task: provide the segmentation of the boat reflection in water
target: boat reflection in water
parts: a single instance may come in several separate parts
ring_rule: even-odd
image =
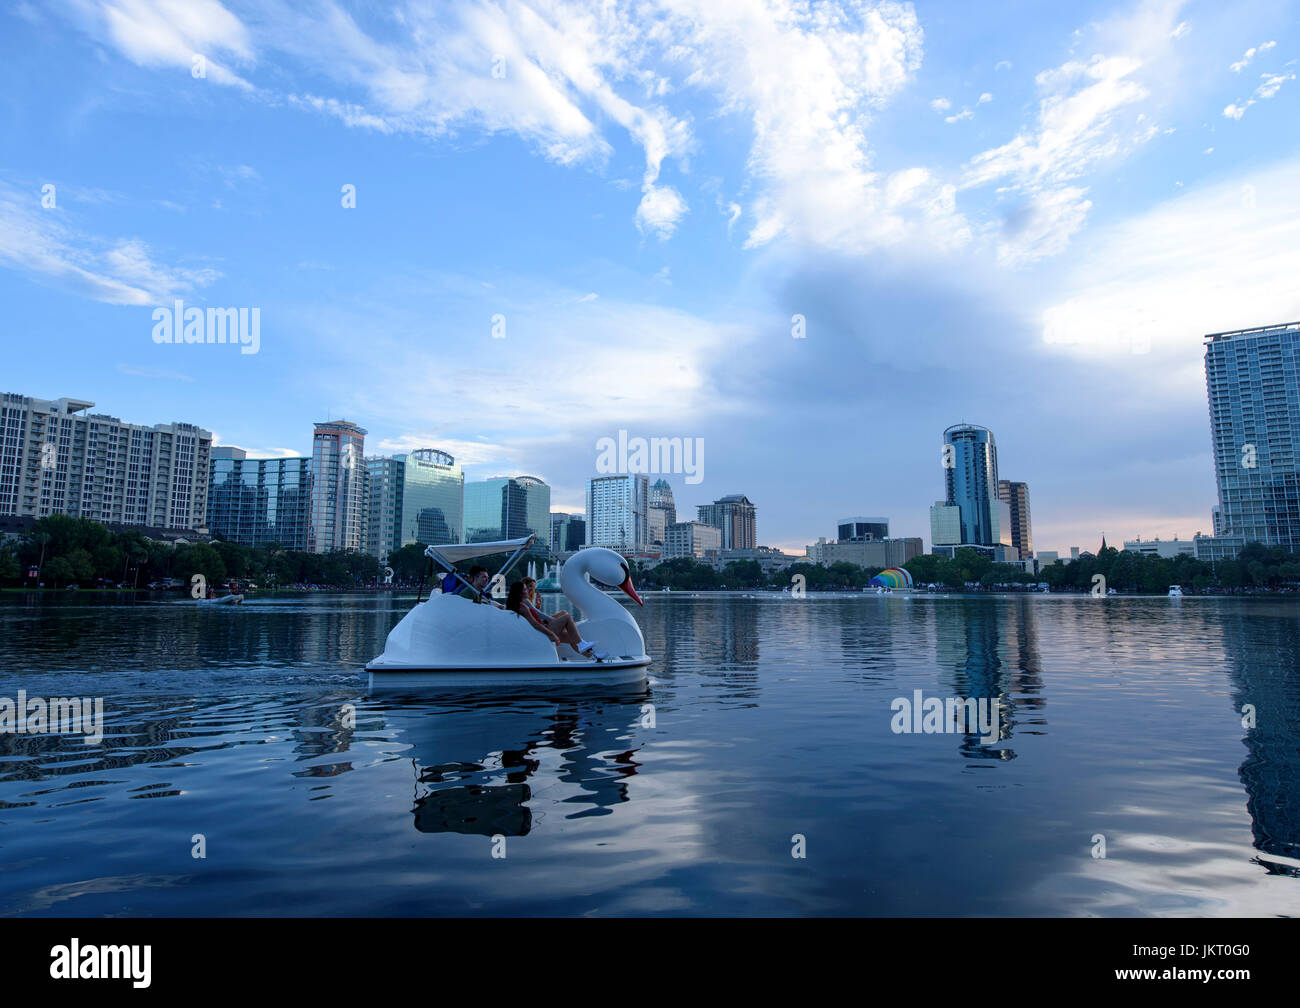
[[[544,791],[548,809],[565,802],[574,809],[566,818],[611,814],[615,806],[628,801],[628,781],[638,771],[636,735],[650,694],[642,683],[625,687],[606,687],[592,692],[530,690],[527,695],[466,696],[436,706],[426,697],[386,701],[377,711],[393,739],[409,745],[414,787],[412,812],[414,828],[421,833],[454,833],[488,836],[525,836],[534,828],[534,817],[529,801]]]

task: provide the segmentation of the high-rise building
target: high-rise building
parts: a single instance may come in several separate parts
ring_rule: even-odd
[[[742,494],[733,494],[722,497],[711,504],[697,506],[698,520],[719,529],[722,534],[722,550],[751,549],[756,546],[756,508],[750,500]]]
[[[288,457],[249,459],[243,449],[226,446],[211,448],[211,473],[207,501],[207,525],[211,534],[230,542],[252,547],[278,545],[286,549],[303,551],[308,549],[309,539],[312,473],[310,457]]]
[[[0,514],[39,518],[54,514],[66,514],[102,522],[163,529],[203,530],[206,526],[212,433],[189,423],[162,424],[149,427],[128,423],[108,415],[86,413],[95,403],[68,398],[50,401],[14,394],[0,396]]]
[[[659,478],[651,487],[649,504],[648,519],[650,530],[650,542],[662,544],[667,527],[677,522],[675,503],[672,488],[665,479]]]
[[[535,548],[547,548],[551,534],[550,511],[550,487],[537,476],[496,477],[464,484],[464,521],[466,542],[484,542],[518,538],[531,534],[536,536]]]
[[[308,545],[311,552],[322,553],[342,550],[360,552],[368,550],[369,476],[364,455],[364,439],[367,431],[354,423],[341,420],[316,423],[313,438],[311,528]]]
[[[401,547],[401,519],[405,464],[405,456],[371,457],[366,459],[370,498],[367,529],[367,552],[382,561]]]
[[[1233,555],[1251,541],[1296,550],[1300,543],[1300,322],[1212,334],[1205,336],[1205,369],[1219,508],[1214,523],[1216,537],[1197,537],[1197,558],[1212,559]]]
[[[535,476],[519,475],[514,480],[524,488],[526,500],[525,509],[525,527],[522,535],[533,534],[537,537],[533,548],[549,549],[551,538],[550,511],[551,489],[541,478]]]
[[[427,545],[439,545],[462,542],[463,522],[464,475],[451,454],[435,449],[419,449],[398,457],[403,463],[401,515],[399,521],[398,547],[418,542]]]
[[[996,442],[991,431],[979,426],[962,424],[951,427],[944,431],[946,504],[958,506],[960,512],[961,544],[992,545],[998,542],[997,492],[998,474]]]
[[[663,559],[671,559],[685,557],[704,559],[716,555],[722,548],[722,531],[716,527],[702,522],[697,521],[675,523],[667,527],[662,554]]]
[[[1031,516],[1027,483],[999,479],[997,485],[999,500],[1008,505],[1011,545],[1018,550],[1021,558],[1029,558],[1033,554]]]
[[[412,544],[439,545],[459,542],[463,528],[464,476],[452,455],[436,449],[419,449],[408,453],[367,459],[370,481],[369,552],[381,559],[404,546]]]
[[[643,474],[597,476],[589,480],[587,496],[587,544],[601,546],[625,553],[642,553],[648,548],[648,514],[649,486],[648,477]]]
[[[670,524],[667,520],[667,511],[662,508],[651,506],[648,511],[648,540],[650,544],[662,546],[665,540],[666,531]]]
[[[584,515],[556,512],[551,512],[551,548],[558,553],[572,552],[580,549],[586,541],[586,524]]]

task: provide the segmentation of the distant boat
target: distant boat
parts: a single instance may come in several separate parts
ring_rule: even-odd
[[[194,600],[201,604],[210,605],[236,605],[241,604],[244,599],[244,594],[233,594],[224,596],[211,598],[202,598]]]
[[[1170,585],[1168,592],[1168,597],[1182,597],[1184,594],[1180,585]]]

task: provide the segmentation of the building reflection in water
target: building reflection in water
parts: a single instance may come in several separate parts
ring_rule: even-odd
[[[1222,643],[1230,662],[1229,676],[1233,685],[1233,707],[1238,717],[1248,703],[1254,707],[1255,726],[1243,728],[1247,754],[1238,772],[1245,791],[1255,846],[1264,855],[1274,855],[1300,862],[1300,650],[1300,626],[1291,610],[1273,615],[1235,608],[1223,611],[1220,617]],[[1300,877],[1300,867],[1278,863],[1261,856],[1260,863],[1271,873]]]
[[[1037,644],[1035,601],[1029,598],[1017,600],[995,599],[968,599],[960,606],[936,604],[936,656],[941,672],[945,674],[953,697],[996,700],[998,704],[998,743],[986,745],[977,733],[963,733],[958,750],[969,759],[1014,760],[1016,752],[1003,744],[1011,739],[1017,730],[1031,734],[1040,734],[1045,723],[1042,669]]]
[[[760,617],[785,620],[779,602],[761,597],[748,599],[737,596],[713,596],[703,592],[697,599],[685,592],[658,596],[636,615],[646,641],[647,652],[655,657],[650,674],[671,682],[686,669],[707,688],[724,690],[723,698],[757,702],[761,693],[759,668],[760,648]]]

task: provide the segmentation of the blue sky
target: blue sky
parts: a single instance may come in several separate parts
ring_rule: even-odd
[[[848,514],[888,514],[894,534],[929,537],[928,506],[942,494],[941,430],[964,419],[994,429],[1003,477],[1028,481],[1038,549],[1209,530],[1214,493],[1200,335],[1300,318],[1300,9],[1289,3],[1126,2],[1072,5],[665,0],[659,3],[219,3],[214,0],[59,0],[7,6],[0,19],[0,297],[5,306],[4,390],[42,397],[78,396],[132,422],[192,421],[257,454],[307,453],[313,421],[344,416],[367,427],[369,453],[435,446],[454,453],[472,479],[509,471],[538,474],[553,484],[553,508],[581,510],[599,439],[618,434],[704,438],[703,483],[671,476],[680,510],[737,491],[758,503],[761,541],[800,550]],[[152,310],[178,298],[198,307],[259,307],[261,349],[154,344]],[[791,338],[792,316],[806,318],[806,338]]]

